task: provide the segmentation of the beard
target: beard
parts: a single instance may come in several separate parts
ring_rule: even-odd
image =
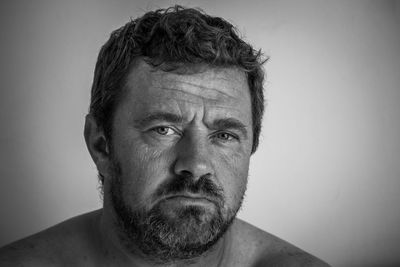
[[[111,202],[117,218],[117,223],[120,230],[120,239],[126,248],[133,253],[139,249],[146,259],[156,263],[165,263],[196,258],[212,248],[225,233],[234,220],[242,203],[246,186],[241,190],[239,200],[233,208],[224,208],[225,202],[222,188],[216,186],[209,176],[204,176],[195,181],[189,177],[176,176],[158,187],[153,197],[158,200],[152,208],[142,207],[133,208],[124,197],[124,184],[122,178],[122,172],[119,163],[114,160],[110,188]],[[213,203],[212,208],[199,205],[188,205],[168,206],[167,196],[172,196],[184,193],[190,193],[204,196]]]

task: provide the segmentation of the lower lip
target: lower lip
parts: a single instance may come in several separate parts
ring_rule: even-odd
[[[181,196],[173,196],[175,197],[170,197],[165,200],[168,201],[177,202],[181,204],[192,205],[210,205],[214,203],[205,198],[197,198]]]

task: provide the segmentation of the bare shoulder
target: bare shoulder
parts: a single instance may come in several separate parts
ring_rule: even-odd
[[[90,253],[90,241],[93,237],[93,224],[100,211],[95,211],[72,218],[40,232],[0,248],[0,266],[56,266],[68,263],[73,264],[70,257],[74,257],[74,261],[87,259],[87,254]],[[84,251],[88,253],[81,253]]]
[[[239,219],[238,218],[232,226],[233,238],[232,244],[241,251],[234,251],[239,257],[240,266],[249,266],[253,267],[272,266],[318,266],[325,267],[329,265],[320,259],[281,239],[254,226]]]

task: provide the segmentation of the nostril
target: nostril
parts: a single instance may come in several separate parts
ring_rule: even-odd
[[[181,177],[186,179],[193,178],[193,175],[190,171],[186,170],[182,170],[179,174]]]

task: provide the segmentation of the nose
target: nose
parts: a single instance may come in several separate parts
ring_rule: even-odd
[[[191,137],[187,136],[182,138],[179,142],[177,149],[177,158],[174,166],[174,170],[175,174],[180,175],[186,177],[190,177],[195,180],[197,180],[205,176],[213,176],[214,174],[211,157],[208,146],[210,145],[205,141],[204,143],[199,137]]]

